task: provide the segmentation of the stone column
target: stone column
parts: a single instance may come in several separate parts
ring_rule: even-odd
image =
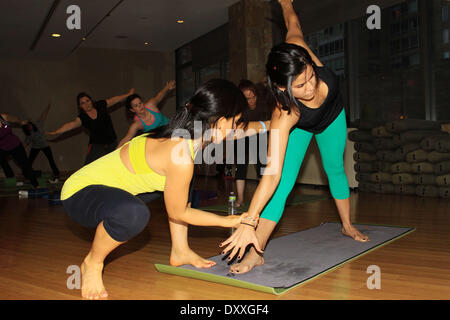
[[[265,74],[265,67],[267,56],[272,46],[272,24],[269,19],[271,16],[271,10],[268,2],[259,0],[242,0],[229,8],[229,36],[230,58],[230,80],[237,84],[242,79],[248,79],[256,83],[264,80]]]

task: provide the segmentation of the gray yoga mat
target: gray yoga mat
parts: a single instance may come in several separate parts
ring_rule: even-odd
[[[265,250],[265,263],[243,275],[229,273],[229,265],[221,254],[208,259],[216,262],[216,266],[209,269],[198,269],[190,265],[185,265],[180,267],[158,264],[154,265],[158,271],[177,275],[225,284],[275,294],[281,294],[286,292],[342,265],[381,246],[385,245],[415,230],[414,228],[408,227],[370,225],[354,224],[358,229],[370,238],[369,242],[358,242],[341,234],[341,227],[340,223],[325,223],[316,227],[271,240]]]

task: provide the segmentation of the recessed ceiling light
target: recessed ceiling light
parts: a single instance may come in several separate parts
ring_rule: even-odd
[[[148,42],[143,43],[146,45],[147,45],[151,44]]]
[[[85,41],[86,39],[86,37],[83,37],[82,40]]]
[[[180,24],[184,23],[184,20],[180,19],[176,21],[178,22],[176,23]]]
[[[53,33],[52,36],[52,37],[57,38],[61,37],[61,35],[57,33]]]

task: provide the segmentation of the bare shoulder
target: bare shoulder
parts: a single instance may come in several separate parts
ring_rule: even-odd
[[[286,111],[288,110],[284,110],[280,107],[276,107],[278,108],[275,108],[272,114],[271,124],[271,128],[274,122],[278,124],[279,127],[284,127],[288,126],[290,130],[293,125],[297,123],[300,117],[300,112],[295,108],[293,108],[291,112]]]

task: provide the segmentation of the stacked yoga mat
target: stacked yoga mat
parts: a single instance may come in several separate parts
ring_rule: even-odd
[[[389,193],[413,195],[425,197],[435,197],[450,198],[450,135],[445,129],[447,125],[434,121],[408,119],[389,122],[384,124],[364,122],[364,121],[357,122],[357,129],[349,133],[349,139],[355,142],[355,151],[354,155],[356,179],[359,183],[359,189],[364,192]]]

